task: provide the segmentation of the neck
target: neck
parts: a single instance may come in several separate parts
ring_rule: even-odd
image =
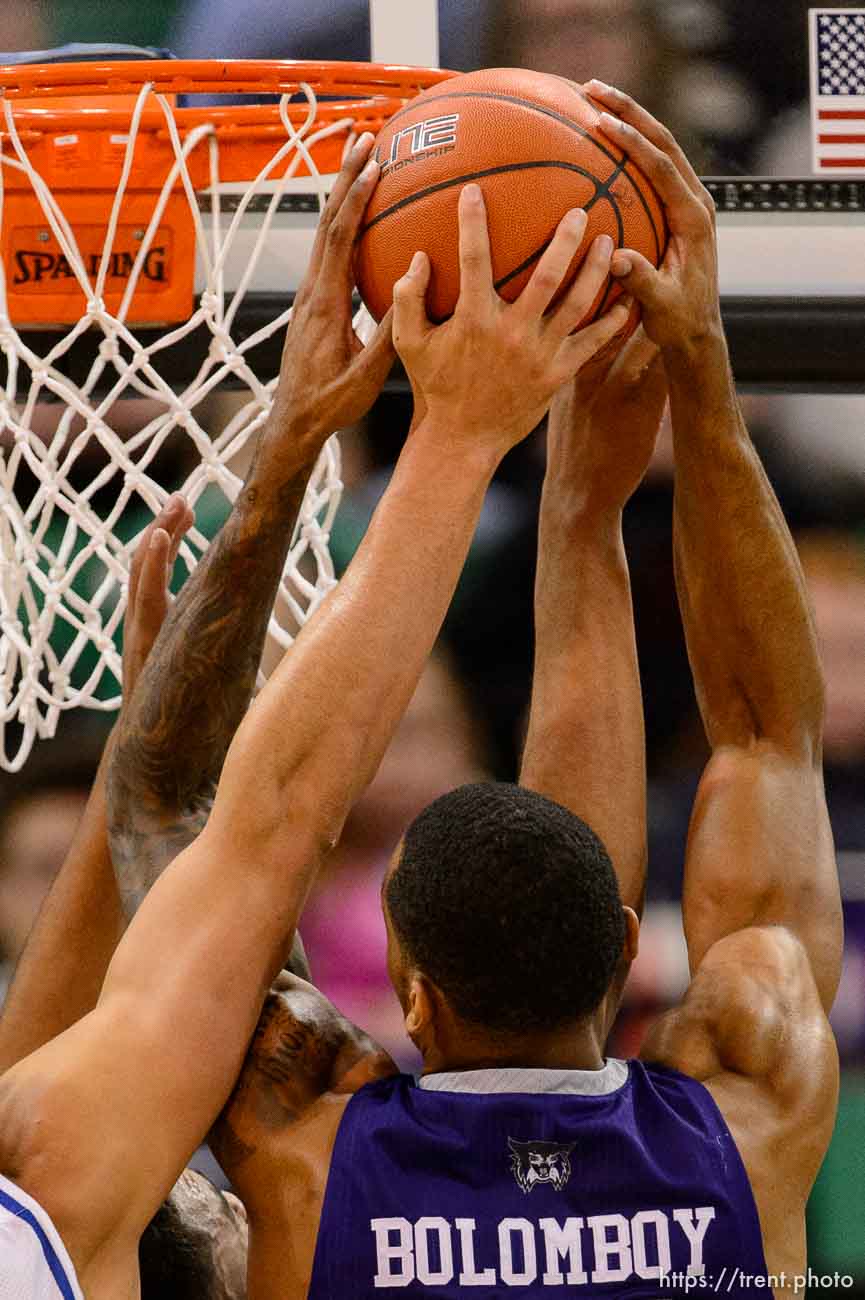
[[[494,1040],[463,1036],[450,1042],[432,1046],[423,1052],[423,1074],[507,1067],[545,1069],[599,1070],[604,1067],[603,1043],[596,1024],[580,1022],[554,1034],[524,1036]]]

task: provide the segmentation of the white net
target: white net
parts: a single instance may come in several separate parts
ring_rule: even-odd
[[[285,328],[291,311],[281,308],[252,332],[237,329],[238,313],[250,288],[274,278],[268,259],[275,219],[302,159],[311,173],[302,183],[324,203],[327,181],[319,172],[310,149],[327,134],[353,139],[351,117],[317,123],[315,94],[304,85],[309,111],[300,126],[289,115],[287,95],[280,102],[281,135],[266,166],[226,202],[220,179],[221,133],[206,123],[182,134],[173,100],[143,85],[123,136],[123,161],[100,256],[81,249],[77,230],[28,155],[28,143],[9,101],[3,98],[0,217],[8,200],[9,175],[24,176],[38,200],[46,228],[85,297],[81,318],[37,355],[33,334],[17,328],[10,318],[7,277],[0,264],[0,346],[8,367],[0,404],[0,624],[0,765],[13,772],[23,766],[35,739],[53,736],[61,711],[82,707],[115,710],[120,698],[119,632],[125,608],[129,564],[137,539],[173,489],[180,489],[197,512],[196,524],[182,543],[180,559],[191,572],[242,485],[238,461],[270,413],[277,379],[260,380],[249,358],[256,346]],[[282,580],[282,624],[273,616],[269,633],[283,647],[335,582],[328,538],[341,492],[339,444],[335,436],[327,443],[310,481]],[[126,320],[171,195],[185,194],[195,227],[198,303],[189,319],[144,343]],[[150,220],[137,233],[138,247],[119,306],[106,307],[106,289],[143,113],[159,105],[175,159],[154,199]],[[160,361],[203,327],[210,333],[210,346],[191,381],[175,388],[160,373]],[[85,332],[98,339],[86,375],[73,383],[63,363]],[[147,414],[143,424],[126,433],[115,428],[119,400],[133,394]],[[189,160],[201,149],[207,152],[207,202],[193,185]],[[184,468],[179,480],[164,482],[154,463],[166,447]],[[243,395],[219,421],[226,399],[213,396],[228,384]]]

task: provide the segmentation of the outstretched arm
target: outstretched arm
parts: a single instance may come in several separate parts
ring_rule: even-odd
[[[94,784],[71,847],[45,900],[21,957],[0,1018],[0,1074],[72,1025],[95,1007],[111,959],[126,926],[110,856],[106,820],[106,775],[116,728],[107,741]],[[172,497],[143,535],[132,564],[124,629],[124,708],[132,695],[137,678],[164,616],[166,605],[166,574],[170,572],[179,542],[191,519],[181,497]]]
[[[262,431],[248,477],[226,523],[176,600],[145,670],[139,691],[121,720],[108,779],[111,848],[125,912],[131,917],[168,863],[193,840],[205,823],[228,747],[248,707],[253,691],[267,628],[298,513],[312,468],[329,434],[361,418],[376,399],[394,358],[388,319],[364,349],[352,329],[351,266],[354,237],[375,177],[371,174],[352,189],[372,148],[373,136],[361,136],[337,180],[320,223],[308,271],[295,301],[272,412]]]
[[[372,775],[416,684],[456,584],[490,478],[503,455],[540,420],[554,392],[623,326],[626,312],[619,307],[578,334],[571,334],[599,290],[608,268],[593,259],[552,313],[545,312],[583,237],[585,216],[567,218],[517,303],[507,306],[495,294],[483,204],[477,187],[468,186],[461,200],[462,297],[452,320],[437,328],[427,320],[424,303],[431,268],[421,255],[396,290],[395,340],[427,414],[407,443],[391,482],[344,580],[318,610],[243,721],[230,748],[211,817],[198,839],[157,880],[116,952],[96,1011],[8,1073],[0,1090],[0,1169],[26,1163],[22,1185],[43,1203],[69,1244],[83,1277],[119,1234],[135,1239],[231,1091],[270,981],[281,965],[318,865],[339,834],[347,811]],[[14,1132],[20,1135],[14,1152],[2,1146]],[[103,1105],[94,1103],[95,1079]]]
[[[617,872],[623,902],[638,912],[642,910],[646,868],[646,790],[644,724],[628,570],[622,538],[622,511],[646,470],[655,443],[667,392],[658,349],[640,330],[623,346],[589,365],[555,398],[549,419],[547,468],[541,506],[535,598],[535,662],[530,718],[519,780],[579,814],[603,840]]]
[[[697,970],[717,941],[751,927],[785,927],[804,948],[824,1009],[830,1008],[838,985],[842,946],[840,896],[821,773],[823,682],[804,578],[784,518],[747,433],[737,400],[720,319],[713,203],[668,131],[626,97],[589,83],[594,94],[625,120],[602,119],[606,130],[648,174],[665,203],[671,235],[667,257],[658,272],[632,250],[615,255],[612,268],[642,304],[644,328],[661,348],[669,383],[676,463],[674,538],[678,590],[698,699],[713,754],[700,785],[689,836],[683,905],[691,968]],[[755,944],[749,939],[742,960],[752,960]]]

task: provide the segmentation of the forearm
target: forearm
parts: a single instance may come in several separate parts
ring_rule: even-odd
[[[676,462],[674,533],[677,586],[699,702],[711,747],[767,742],[784,752],[819,762],[823,699],[822,675],[804,580],[793,543],[777,501],[751,443],[739,409],[723,338],[715,338],[690,354],[666,353]]]
[[[111,845],[125,909],[130,916],[169,861],[188,845],[202,827],[230,742],[251,700],[270,615],[292,533],[319,443],[281,437],[275,449],[265,431],[253,468],[227,522],[185,586],[166,619],[119,730],[116,751],[109,778]]]
[[[421,425],[407,442],[386,493],[345,576],[303,631],[248,715],[229,754],[212,816],[225,834],[255,837],[264,851],[268,840],[281,845],[290,831],[285,822],[286,807],[308,819],[323,847],[336,841],[347,812],[376,770],[385,748],[413,692],[444,617],[465,558],[496,461],[487,450],[449,449],[442,436]]]
[[[581,816],[602,839],[615,866],[624,904],[640,911],[644,897],[646,862],[645,744],[642,702],[635,640],[629,578],[621,532],[621,514],[615,510],[598,517],[585,508],[570,508],[552,478],[547,480],[542,504],[535,598],[536,652],[530,716],[520,780]]]
[[[668,363],[676,456],[674,525],[677,586],[697,693],[713,754],[702,780],[691,823],[683,889],[683,920],[693,970],[718,938],[755,925],[781,925],[796,934],[806,947],[825,1007],[831,1005],[839,977],[842,929],[838,881],[821,773],[822,677],[803,576],[786,524],[741,419],[726,358],[714,347],[707,359],[698,356],[690,363]]]
[[[108,847],[105,801],[105,777],[110,739],[86,808],[72,846],[44,902],[21,957],[0,1020],[0,1074],[75,1023],[95,1007],[108,966],[125,925]]]

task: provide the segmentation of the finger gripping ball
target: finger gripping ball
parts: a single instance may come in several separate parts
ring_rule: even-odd
[[[517,69],[488,69],[455,77],[424,92],[391,119],[378,136],[374,153],[383,168],[366,213],[356,253],[356,276],[361,295],[374,318],[381,319],[392,302],[394,283],[405,273],[415,250],[426,251],[433,270],[426,306],[433,320],[443,320],[453,312],[459,293],[458,201],[461,188],[471,180],[481,185],[487,208],[496,289],[507,301],[517,298],[567,210],[580,206],[588,212],[588,227],[563,287],[573,278],[594,237],[608,233],[617,247],[633,247],[658,266],[666,247],[667,233],[662,205],[651,183],[630,158],[598,128],[600,108],[577,84],[559,77]],[[584,319],[590,320],[610,306],[623,290],[609,279]]]

